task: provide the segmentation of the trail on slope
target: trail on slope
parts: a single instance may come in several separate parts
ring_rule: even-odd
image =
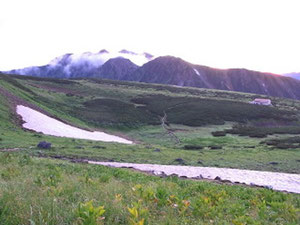
[[[160,118],[161,120],[161,125],[162,127],[166,132],[169,136],[175,140],[176,144],[179,144],[180,142],[179,138],[170,130],[168,128],[166,124],[167,119],[167,115],[165,111],[163,112],[164,114],[164,116]]]

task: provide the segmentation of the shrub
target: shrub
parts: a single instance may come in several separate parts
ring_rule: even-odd
[[[185,145],[184,148],[186,150],[198,150],[203,149],[203,146],[197,145]]]
[[[85,203],[80,203],[76,212],[78,220],[77,220],[79,224],[84,225],[99,225],[104,219],[105,218],[101,216],[105,213],[104,206],[94,207],[93,202],[93,200],[92,200]]]
[[[212,136],[216,137],[225,136],[226,136],[226,132],[224,131],[214,131],[216,132],[211,132]]]

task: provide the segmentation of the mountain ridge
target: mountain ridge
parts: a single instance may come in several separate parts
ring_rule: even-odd
[[[138,54],[124,49],[118,52],[121,56],[110,58],[111,54],[105,49],[95,53],[86,52],[80,55],[68,54],[58,57],[51,61],[48,65],[37,67],[30,67],[20,70],[7,71],[12,74],[29,75],[43,77],[66,78],[82,78],[89,77],[141,82],[150,83],[167,84],[172,85],[205,88],[253,93],[285,98],[300,99],[300,81],[289,77],[245,69],[233,68],[235,69],[217,69],[206,66],[193,64],[173,56],[161,56],[153,59],[152,55],[148,53]],[[131,59],[139,59],[136,61],[143,59],[145,63],[140,66],[134,63]],[[152,60],[148,60],[150,56]]]
[[[230,69],[224,70],[211,68],[206,66],[196,65],[186,62],[182,59],[171,56],[166,56],[164,57],[159,57],[145,64],[137,69],[130,77],[126,77],[126,80],[136,81],[150,83],[170,84],[180,86],[186,86],[204,88],[208,88],[244,92],[261,94],[279,97],[284,97],[296,99],[300,99],[300,82],[294,79],[274,74],[255,71],[244,69]]]
[[[300,80],[300,71],[299,73],[293,72],[294,73],[288,73],[283,75],[289,77],[299,80]]]

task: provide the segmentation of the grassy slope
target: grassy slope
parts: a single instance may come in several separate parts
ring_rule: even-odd
[[[210,135],[210,131],[221,130],[232,126],[231,122],[221,126],[211,125],[203,127],[191,127],[180,125],[171,125],[178,130],[176,134],[182,141],[181,145],[177,146],[172,139],[167,137],[160,126],[143,126],[136,129],[122,129],[128,135],[144,142],[133,146],[117,144],[59,138],[26,132],[16,125],[15,118],[9,109],[7,100],[0,94],[0,149],[20,148],[24,151],[13,153],[0,153],[0,224],[80,224],[81,220],[78,211],[79,204],[94,200],[94,206],[104,206],[105,212],[101,221],[106,224],[134,224],[145,218],[145,224],[299,224],[300,195],[279,193],[269,190],[237,186],[222,185],[205,182],[182,180],[172,177],[164,179],[145,175],[127,170],[107,168],[101,166],[73,164],[55,160],[31,158],[30,155],[48,154],[53,155],[67,155],[73,157],[88,157],[103,160],[113,159],[119,161],[158,163],[174,163],[173,159],[180,157],[185,159],[187,164],[198,165],[199,160],[205,165],[225,166],[229,167],[286,171],[299,173],[299,167],[295,159],[299,158],[299,150],[270,150],[258,144],[261,139],[252,139],[245,137],[228,136],[216,138]],[[68,115],[66,111],[77,105],[82,98],[31,87],[26,83],[31,81],[19,81],[34,92],[53,102],[37,102],[38,98],[0,79],[0,85],[21,97],[38,105],[53,114],[81,127],[90,127],[90,124]],[[80,81],[83,94],[86,91],[96,96],[110,96],[114,95],[119,98],[124,98],[128,96],[136,97],[137,93],[154,92],[143,88],[125,88],[115,87],[105,84],[100,86],[84,81]],[[188,151],[181,148],[183,144],[198,144],[205,145],[218,144],[226,147],[221,150],[210,150],[206,148],[200,151]],[[49,151],[36,149],[36,144],[41,140],[46,140],[53,143],[53,149]],[[130,215],[128,207],[137,210],[140,216],[136,218]],[[276,167],[267,163],[271,161],[278,161],[283,163]],[[59,83],[43,82],[47,85],[62,87]],[[257,145],[256,149],[242,148],[250,145]],[[152,152],[156,148],[160,148],[162,152]],[[117,132],[112,127],[106,130]],[[82,99],[93,99],[88,95]],[[106,147],[102,150],[99,146]]]
[[[261,170],[291,172],[300,173],[299,165],[300,153],[299,149],[278,149],[259,144],[263,139],[241,137],[234,135],[228,135],[224,137],[211,137],[211,131],[222,130],[226,128],[230,128],[233,123],[227,123],[223,125],[209,125],[201,127],[193,127],[171,124],[170,126],[182,143],[177,144],[171,136],[159,125],[147,125],[131,127],[106,125],[102,126],[92,121],[84,121],[69,114],[76,108],[82,107],[83,102],[91,101],[92,99],[107,98],[121,100],[125,102],[142,95],[161,94],[177,97],[198,96],[213,99],[235,99],[246,102],[252,97],[244,94],[183,88],[167,87],[166,91],[158,85],[147,85],[137,84],[136,86],[131,83],[103,81],[92,82],[83,80],[62,84],[55,81],[44,80],[16,79],[20,84],[30,88],[34,95],[0,79],[0,84],[11,92],[39,106],[54,115],[78,126],[104,129],[110,132],[118,133],[119,129],[128,136],[142,143],[132,146],[109,143],[99,143],[91,141],[77,140],[40,135],[23,131],[14,125],[9,117],[10,113],[5,105],[4,98],[0,99],[2,108],[1,116],[5,118],[1,126],[6,126],[5,131],[1,133],[0,148],[10,148],[17,147],[28,148],[32,145],[31,154],[61,155],[76,158],[91,158],[101,160],[109,160],[144,163],[176,164],[175,159],[182,158],[186,165],[228,167]],[[285,110],[300,106],[298,102],[287,100],[273,99],[278,108]],[[35,149],[36,143],[42,140],[53,142],[53,149],[49,151]],[[200,145],[206,148],[196,151],[183,150],[183,145]],[[213,145],[223,146],[222,150],[211,150],[208,146]],[[162,152],[153,152],[158,147]],[[106,149],[98,149],[99,144]],[[288,136],[290,135],[278,135],[278,137]],[[31,85],[48,88],[38,88]]]

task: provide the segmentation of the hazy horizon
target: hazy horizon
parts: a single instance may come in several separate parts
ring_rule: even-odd
[[[300,72],[300,64],[297,57],[300,51],[300,31],[297,26],[300,19],[298,11],[300,4],[295,0],[284,1],[268,0],[240,1],[236,0],[222,1],[182,1],[170,0],[161,1],[125,0],[97,1],[92,0],[84,1],[65,1],[12,0],[5,2],[1,2],[0,29],[1,34],[0,49],[0,69],[1,71],[48,64],[53,58],[69,53],[97,52],[104,48],[110,51],[118,51],[124,49],[136,52],[147,52],[156,56],[172,55],[192,63],[221,69],[232,68],[244,68],[253,70],[278,74]]]

